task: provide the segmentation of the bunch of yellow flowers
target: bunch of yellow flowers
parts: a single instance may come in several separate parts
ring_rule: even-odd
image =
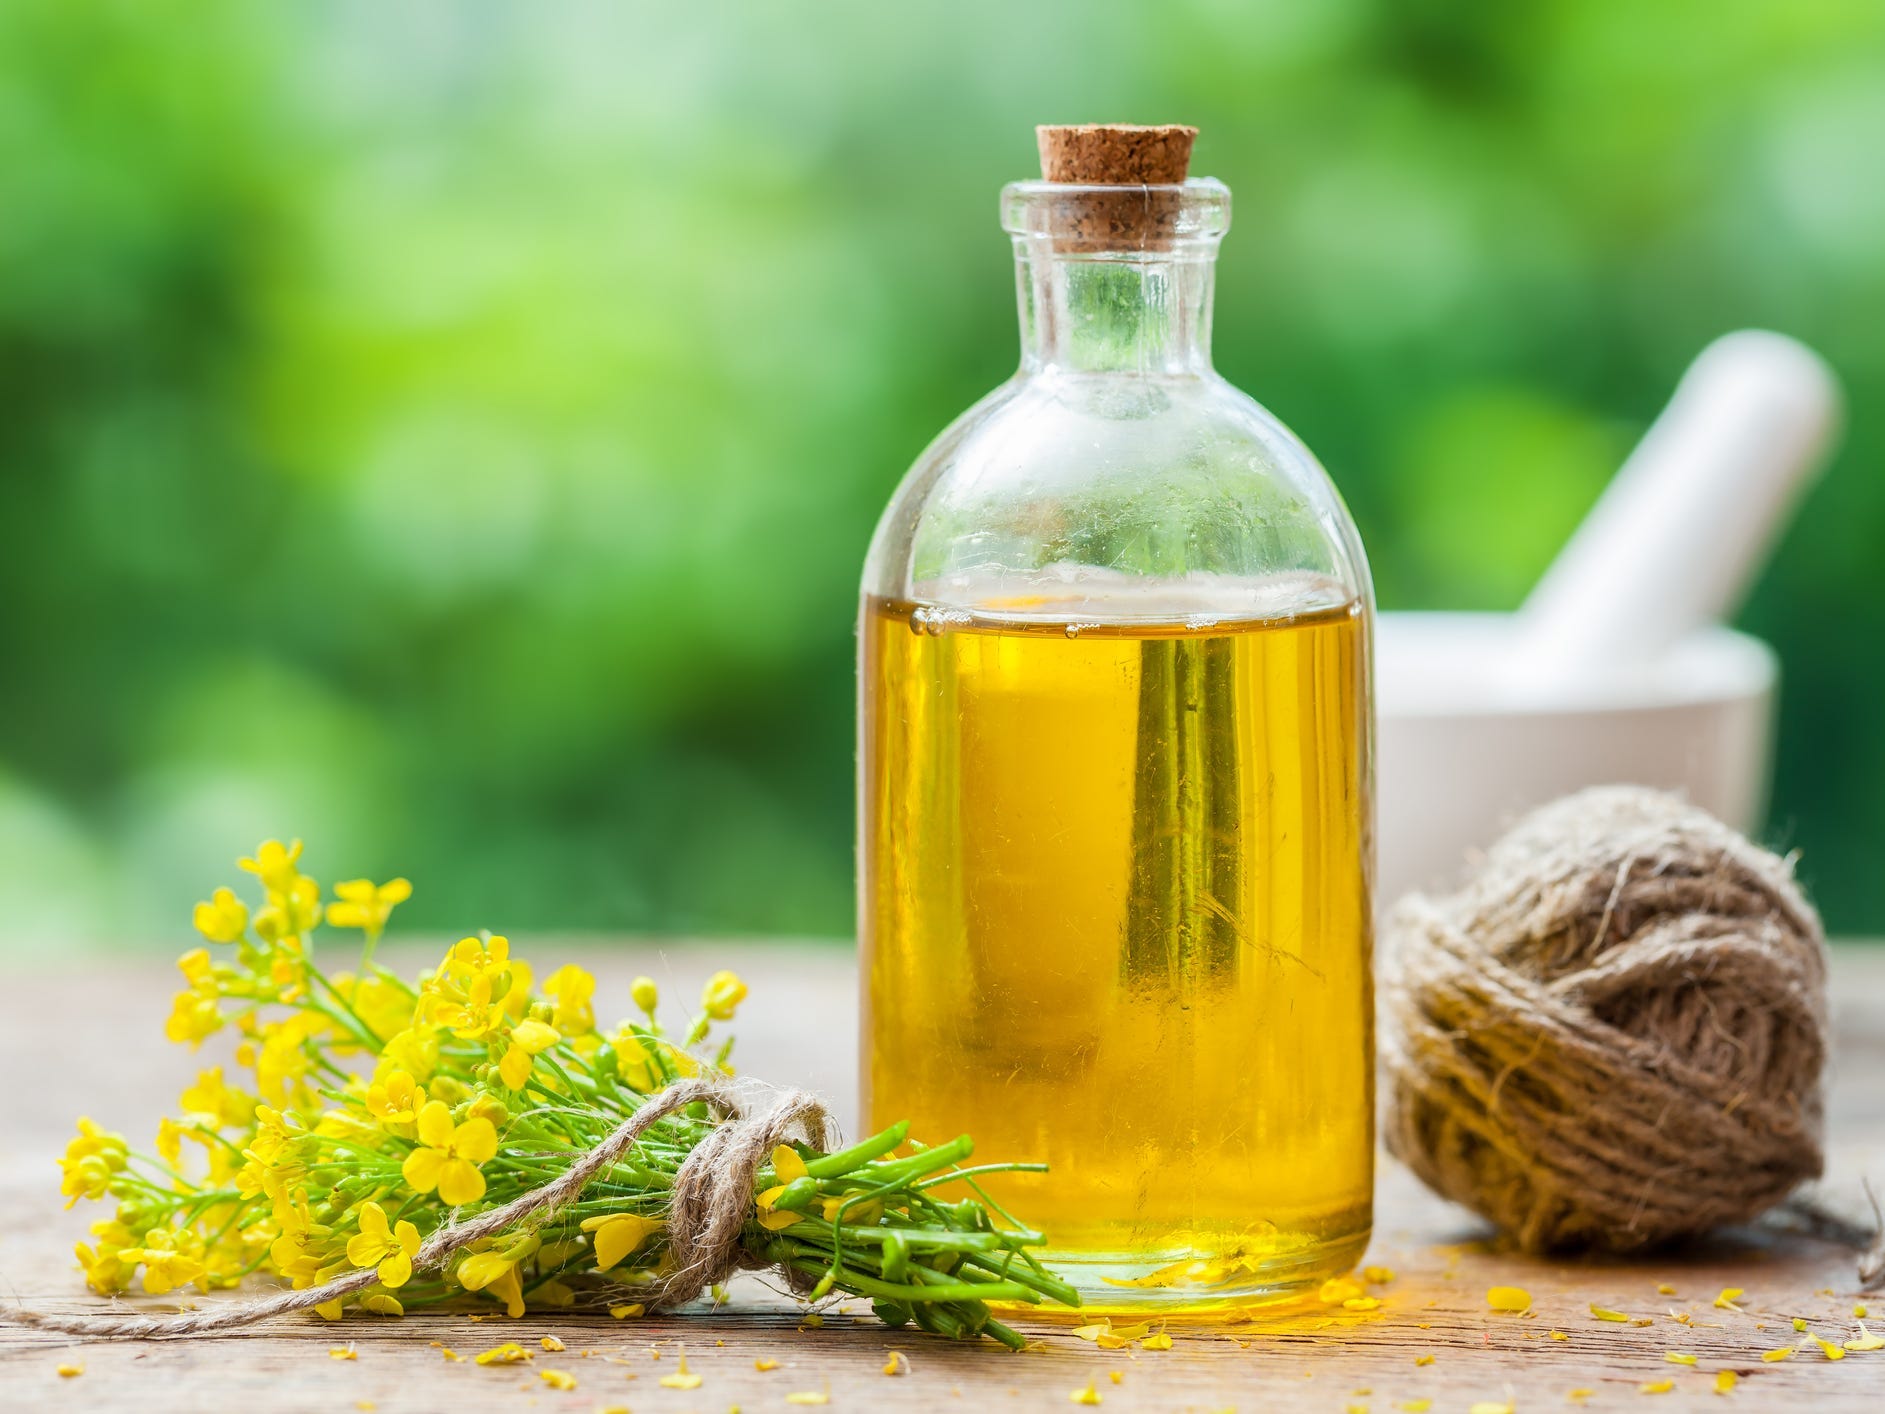
[[[373,960],[392,910],[412,894],[407,880],[342,882],[329,901],[300,867],[303,845],[268,841],[241,863],[262,892],[254,911],[227,887],[195,907],[194,924],[208,945],[184,954],[166,1036],[193,1047],[232,1031],[234,1076],[220,1064],[201,1071],[157,1130],[154,1154],[141,1154],[85,1117],[61,1161],[66,1196],[117,1202],[76,1253],[90,1287],[101,1293],[229,1288],[260,1271],[304,1289],[371,1267],[376,1284],[316,1309],[337,1320],[345,1303],[382,1316],[474,1293],[519,1317],[531,1306],[606,1305],[617,1316],[641,1313],[633,1294],[655,1287],[668,1268],[667,1203],[679,1165],[720,1121],[701,1104],[665,1116],[567,1204],[477,1242],[437,1271],[415,1272],[413,1259],[430,1232],[543,1187],[590,1151],[654,1093],[681,1078],[726,1072],[732,1038],[709,1050],[713,1025],[731,1020],[748,989],[731,971],[714,974],[678,1042],[657,1022],[658,988],[644,976],[630,990],[639,1018],[599,1027],[594,976],[569,964],[539,979],[502,936],[467,937],[411,982]],[[901,1124],[832,1156],[781,1144],[758,1177],[744,1239],[756,1257],[812,1283],[816,1297],[834,1290],[873,1298],[880,1316],[950,1335],[988,1334],[1016,1346],[1021,1337],[989,1316],[986,1301],[1075,1300],[1029,1251],[1044,1238],[974,1198],[945,1203],[930,1190],[951,1181],[975,1188],[958,1166],[971,1150],[966,1137],[930,1149],[910,1143]],[[311,937],[322,922],[363,935],[358,968],[329,974],[313,962]]]

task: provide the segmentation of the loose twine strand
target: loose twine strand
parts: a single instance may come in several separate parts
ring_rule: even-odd
[[[828,1113],[817,1098],[801,1090],[778,1091],[763,1114],[748,1114],[749,1099],[756,1087],[715,1079],[694,1079],[676,1083],[650,1096],[635,1112],[555,1180],[475,1217],[444,1225],[423,1242],[413,1261],[414,1272],[436,1269],[473,1244],[574,1199],[591,1180],[614,1164],[658,1121],[690,1105],[704,1101],[722,1114],[724,1120],[695,1147],[677,1172],[667,1222],[672,1269],[653,1285],[635,1289],[656,1307],[684,1305],[743,1266],[765,1266],[746,1252],[741,1239],[756,1176],[774,1147],[796,1133],[823,1151],[833,1139]],[[312,1287],[170,1316],[59,1315],[15,1308],[9,1319],[38,1329],[101,1339],[158,1339],[217,1334],[347,1297],[377,1283],[377,1271],[371,1266]]]
[[[1756,1217],[1823,1170],[1821,1077],[1827,1053],[1826,954],[1821,922],[1792,879],[1792,866],[1700,810],[1666,794],[1629,786],[1586,790],[1535,812],[1492,848],[1475,876],[1453,897],[1404,899],[1389,924],[1383,979],[1387,1146],[1438,1192],[1488,1217],[1527,1251],[1637,1251]],[[1863,1276],[1880,1279],[1884,1248],[1862,1260]]]

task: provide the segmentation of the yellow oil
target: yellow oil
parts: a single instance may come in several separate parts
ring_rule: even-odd
[[[1205,1310],[1286,1295],[1350,1267],[1366,1244],[1371,1219],[1373,1076],[1365,621],[1357,604],[1336,602],[1278,617],[1105,623],[1039,597],[965,613],[868,600],[862,618],[861,924],[865,977],[863,1106],[873,1127],[908,1118],[920,1136],[974,1135],[979,1158],[1046,1161],[1051,1173],[988,1178],[989,1194],[1050,1237],[1050,1257],[1099,1309],[1157,1306]]]

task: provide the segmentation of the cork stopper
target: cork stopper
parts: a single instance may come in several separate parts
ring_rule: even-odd
[[[1216,184],[1186,184],[1190,156],[1197,129],[1183,125],[1042,125],[1036,129],[1044,181],[1017,184],[1010,190],[1029,195],[1033,203],[1009,230],[1022,229],[1051,241],[1055,249],[1083,253],[1167,251],[1185,233],[1188,201],[1196,216],[1197,188]]]
[[[1133,186],[1182,184],[1186,179],[1191,151],[1198,129],[1183,125],[1086,124],[1082,125],[1043,125],[1036,127],[1043,179],[1053,183]]]

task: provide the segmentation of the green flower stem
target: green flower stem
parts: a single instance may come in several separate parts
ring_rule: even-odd
[[[1017,1282],[952,1281],[945,1278],[931,1284],[920,1282],[905,1284],[887,1282],[847,1268],[838,1279],[838,1284],[857,1295],[904,1303],[952,1303],[1003,1300],[1038,1303],[1041,1298],[1038,1292]],[[788,1263],[793,1269],[809,1276],[824,1274],[824,1266],[792,1258]],[[913,1268],[913,1273],[927,1269]]]
[[[900,1146],[907,1138],[909,1126],[907,1121],[901,1121],[848,1148],[807,1160],[806,1169],[813,1178],[824,1179],[846,1175]]]

